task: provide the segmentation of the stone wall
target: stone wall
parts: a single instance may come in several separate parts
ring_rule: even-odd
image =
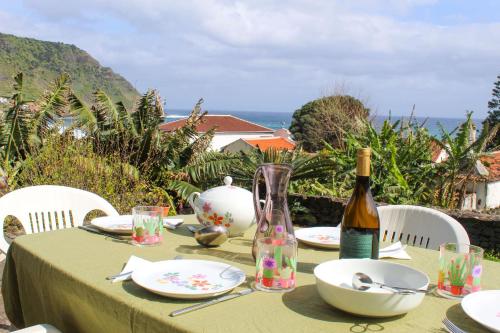
[[[288,199],[294,223],[301,225],[328,225],[337,226],[341,221],[342,217],[347,200],[336,198],[320,196],[303,196],[291,194]],[[466,230],[468,234],[472,244],[477,245],[489,250],[493,250],[500,253],[500,215],[492,215],[473,212],[454,210],[437,209],[454,218],[462,224]],[[385,205],[382,203],[376,203],[379,205]]]

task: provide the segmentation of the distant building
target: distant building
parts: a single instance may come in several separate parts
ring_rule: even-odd
[[[261,138],[270,138],[274,137],[274,130],[246,120],[241,119],[231,115],[205,115],[203,118],[202,123],[197,126],[197,132],[201,134],[205,133],[211,129],[215,129],[215,133],[210,146],[211,150],[219,151],[224,147],[235,141],[240,139]],[[160,125],[160,129],[169,132],[171,132],[185,125],[187,118],[183,118],[175,121],[170,122]]]
[[[222,152],[231,152],[248,151],[257,148],[262,151],[266,151],[267,149],[272,148],[279,150],[291,150],[295,149],[296,144],[292,141],[283,137],[277,136],[275,137],[247,138],[242,138],[235,141],[222,148]]]
[[[495,151],[480,158],[476,163],[474,173],[469,179],[466,185],[466,192],[463,199],[463,203],[461,209],[466,210],[475,210],[494,209],[500,207],[500,151]]]
[[[461,209],[464,210],[477,210],[492,209],[500,207],[500,151],[495,151],[482,156],[476,163],[474,173],[469,179],[466,188]],[[447,151],[433,141],[431,142],[432,160],[435,163],[440,163],[448,159]]]
[[[445,149],[443,149],[435,140],[431,140],[431,147],[432,157],[431,155],[432,162],[436,163],[440,163],[447,159],[448,155]]]
[[[482,178],[482,180],[476,183],[476,209],[491,209],[500,207],[500,151],[496,151],[482,157],[479,162],[486,169],[487,173]]]

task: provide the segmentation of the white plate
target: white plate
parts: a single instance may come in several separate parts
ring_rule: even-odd
[[[245,281],[246,277],[243,271],[233,266],[218,262],[202,260],[168,260],[153,263],[141,270],[135,270],[132,276],[133,281],[140,286],[154,293],[173,298],[190,299],[198,299],[211,297],[226,293],[233,289]]]
[[[500,332],[500,290],[486,290],[469,294],[462,299],[461,304],[465,313],[474,320],[487,328],[495,332]]]
[[[90,223],[97,228],[104,231],[113,233],[122,234],[132,234],[132,225],[133,215],[121,215],[119,216],[106,216],[100,217],[93,219]],[[183,222],[183,219],[181,218],[168,217],[163,219],[164,226],[170,229],[174,229]]]
[[[121,215],[119,216],[106,216],[100,217],[93,219],[90,223],[97,228],[104,231],[109,232],[120,234],[132,234],[132,215]]]
[[[295,235],[297,239],[306,244],[317,247],[326,248],[339,248],[340,242],[340,228],[336,227],[313,227],[311,228],[307,228],[299,229],[295,231]]]

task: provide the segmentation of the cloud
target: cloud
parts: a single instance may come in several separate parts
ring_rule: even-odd
[[[208,106],[218,109],[247,109],[292,111],[337,82],[345,82],[369,96],[373,108],[385,113],[391,109],[405,114],[415,102],[422,115],[463,116],[465,109],[474,109],[483,117],[493,81],[500,67],[500,20],[449,25],[408,18],[419,8],[429,9],[438,4],[437,0],[411,0],[309,1],[305,0],[273,1],[188,0],[184,1],[142,0],[105,1],[101,0],[77,0],[63,3],[55,0],[23,0],[21,10],[0,9],[0,31],[75,44],[86,50],[106,65],[123,74],[140,88],[157,87],[174,107],[189,107],[200,96],[205,97]]]

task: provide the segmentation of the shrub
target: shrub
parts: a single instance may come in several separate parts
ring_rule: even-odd
[[[336,148],[328,145],[321,153],[331,158],[333,167],[330,178],[325,181],[305,184],[302,190],[313,194],[328,195],[339,197],[349,197],[354,186],[356,166],[356,153],[358,148],[365,147],[371,147],[372,152],[371,161],[371,188],[375,200],[395,204],[412,204],[427,203],[432,200],[434,189],[433,179],[435,178],[436,170],[432,165],[431,156],[431,137],[426,129],[412,118],[407,122],[398,122],[393,123],[389,120],[385,121],[382,127],[378,132],[371,123],[365,122],[366,133],[348,133],[346,136],[344,149]]]
[[[347,133],[353,133],[362,132],[364,128],[364,124],[362,120],[367,118],[369,111],[358,99],[348,95],[334,95],[315,100],[306,104],[294,112],[290,129],[294,139],[301,143],[305,151],[314,152],[324,148],[324,141],[336,148],[340,147],[344,148],[344,139]]]
[[[30,155],[23,163],[16,177],[15,187],[21,187],[47,184],[68,186],[86,190],[97,194],[109,201],[121,214],[130,214],[132,207],[139,205],[170,205],[172,213],[175,213],[175,209],[168,194],[162,189],[153,185],[141,176],[136,168],[122,161],[119,156],[111,154],[104,156],[97,155],[94,151],[91,143],[86,140],[75,140],[71,135],[53,135],[45,142],[44,146],[39,149],[38,153]]]

